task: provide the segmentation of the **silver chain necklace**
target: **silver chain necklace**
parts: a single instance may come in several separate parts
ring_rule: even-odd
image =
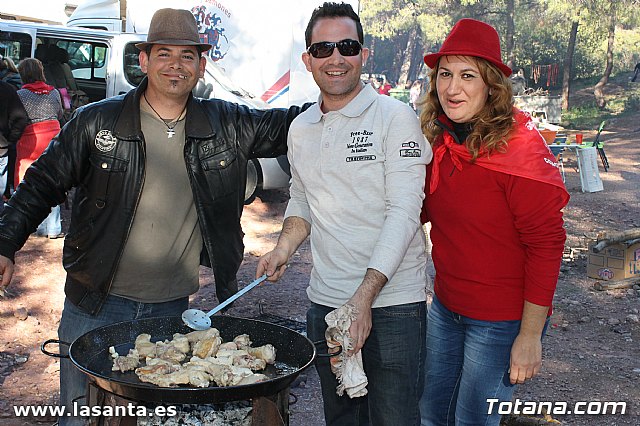
[[[167,121],[168,120],[163,119],[160,115],[150,103],[146,97],[146,93],[143,93],[143,98],[144,96],[145,101],[160,120],[164,123],[167,128],[166,132],[168,138],[172,138],[176,133],[174,129],[181,120],[181,118],[184,113],[187,106],[186,102],[183,109],[180,113],[175,119]]]

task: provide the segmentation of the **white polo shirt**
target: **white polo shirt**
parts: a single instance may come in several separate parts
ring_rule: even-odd
[[[291,196],[285,215],[301,217],[311,224],[311,243],[313,266],[307,293],[312,302],[336,308],[347,302],[361,283],[368,268],[377,269],[389,279],[375,301],[373,308],[425,301],[426,269],[425,237],[420,224],[420,212],[424,196],[426,165],[432,158],[431,149],[421,131],[418,117],[409,106],[388,96],[378,94],[367,84],[354,99],[341,110],[323,114],[319,107],[323,99],[293,120],[289,133],[288,153],[292,174]]]

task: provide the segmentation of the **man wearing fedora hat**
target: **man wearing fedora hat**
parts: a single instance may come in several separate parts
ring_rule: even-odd
[[[514,108],[510,80],[511,69],[502,62],[499,35],[493,27],[481,21],[465,18],[456,23],[437,53],[426,54],[424,61],[431,68],[430,83],[421,114],[422,129],[433,146],[434,160],[427,168],[422,220],[431,222],[432,256],[435,268],[434,295],[428,314],[425,387],[420,406],[423,426],[448,425],[499,425],[501,416],[498,407],[511,400],[515,385],[532,379],[540,370],[542,351],[541,339],[550,314],[565,241],[562,211],[569,197],[552,154],[528,115]]]
[[[71,342],[92,329],[115,322],[169,315],[180,315],[188,306],[189,296],[198,290],[200,264],[213,266],[218,301],[223,301],[238,291],[236,274],[243,257],[242,229],[240,225],[248,159],[260,157],[273,157],[284,154],[289,124],[303,108],[259,110],[215,99],[202,100],[192,96],[191,91],[204,74],[206,60],[200,54],[212,47],[200,41],[194,16],[187,10],[161,9],[154,14],[146,42],[138,44],[141,69],[148,76],[130,93],[82,107],[52,141],[45,153],[33,164],[0,216],[0,269],[2,287],[9,285],[14,269],[14,256],[52,207],[63,202],[68,191],[75,188],[71,221],[63,250],[63,263],[66,270],[65,302],[59,329],[60,340]],[[61,404],[71,410],[73,400],[86,393],[86,376],[66,359],[61,362]],[[84,423],[81,418],[60,416],[60,425]]]

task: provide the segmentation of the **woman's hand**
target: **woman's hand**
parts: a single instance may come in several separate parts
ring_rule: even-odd
[[[525,300],[519,334],[514,341],[511,349],[510,370],[510,380],[511,384],[520,384],[533,377],[540,371],[542,360],[542,348],[541,339],[547,317],[549,310],[548,306],[537,305]]]
[[[526,336],[520,333],[516,338],[512,346],[511,352],[510,369],[510,384],[522,384],[527,380],[532,378],[539,373],[542,362],[542,346],[540,336]]]

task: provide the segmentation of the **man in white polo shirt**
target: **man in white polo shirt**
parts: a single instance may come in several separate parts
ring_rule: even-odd
[[[312,304],[307,316],[307,333],[311,340],[325,340],[325,316],[338,308],[351,305],[357,314],[351,321],[349,332],[353,345],[350,356],[361,356],[368,381],[368,395],[355,398],[336,394],[337,381],[325,357],[315,363],[321,379],[327,424],[344,425],[417,425],[420,421],[418,402],[421,394],[426,320],[426,270],[425,237],[421,228],[419,216],[424,194],[425,167],[433,155],[421,131],[417,117],[409,106],[387,96],[380,96],[371,86],[360,81],[361,70],[370,52],[362,47],[363,33],[358,16],[348,4],[325,3],[314,11],[305,33],[308,50],[301,57],[320,88],[319,102],[295,119],[289,131],[288,154],[292,172],[291,195],[278,245],[260,259],[257,275],[266,272],[274,282],[282,276],[289,258],[309,234],[314,266],[307,292]]]

